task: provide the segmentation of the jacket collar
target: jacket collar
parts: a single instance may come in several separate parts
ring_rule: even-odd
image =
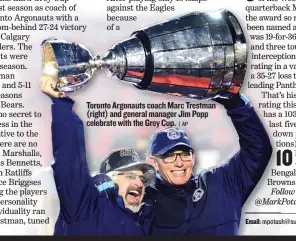
[[[188,182],[184,185],[180,186],[176,186],[169,183],[157,174],[155,185],[155,189],[156,189],[161,193],[173,199],[182,199],[188,201],[193,204],[193,209],[187,208],[191,209],[187,217],[188,218],[196,218],[201,215],[204,209],[206,203],[207,197],[207,189],[205,181],[202,176],[203,175],[199,175],[195,177],[192,175]],[[196,192],[198,192],[198,190],[202,190],[203,194],[198,198],[196,198]],[[194,201],[194,196],[197,200]],[[198,181],[198,186],[197,184]]]
[[[143,202],[141,205],[139,212],[135,213],[134,213],[129,209],[124,206],[123,198],[122,197],[118,195],[116,199],[116,202],[119,207],[120,208],[121,208],[124,213],[129,216],[133,219],[135,219],[140,226],[142,231],[144,235],[148,235],[149,233],[150,227],[153,217],[153,213],[151,210],[151,206]]]
[[[178,199],[181,198],[186,198],[192,194],[196,188],[195,179],[193,175],[191,177],[187,183],[183,185],[173,185],[168,182],[162,178],[158,173],[156,176],[155,187],[156,189],[165,195],[174,198]]]

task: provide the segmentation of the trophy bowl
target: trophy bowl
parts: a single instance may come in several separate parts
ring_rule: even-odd
[[[86,85],[96,70],[103,68],[107,69],[113,76],[120,80],[131,83],[140,89],[171,95],[197,99],[211,99],[216,97],[229,98],[238,93],[243,84],[247,63],[247,47],[246,40],[241,27],[235,16],[227,10],[220,10],[215,12],[194,12],[164,21],[133,32],[129,38],[115,44],[108,50],[104,57],[92,57],[91,53],[82,45],[61,40],[46,40],[43,44],[43,66],[44,74],[53,78],[57,83],[56,88],[61,91],[66,92],[79,90]]]

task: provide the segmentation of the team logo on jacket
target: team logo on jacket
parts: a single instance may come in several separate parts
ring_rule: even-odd
[[[175,129],[169,129],[167,133],[167,137],[172,140],[179,139],[181,137],[180,133],[177,133],[179,132]]]
[[[199,188],[195,190],[192,197],[192,201],[195,202],[199,201],[202,197],[204,193],[204,192],[205,191],[200,188]]]

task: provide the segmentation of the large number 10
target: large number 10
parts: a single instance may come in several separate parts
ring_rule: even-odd
[[[277,151],[277,166],[280,166],[282,164],[286,166],[290,166],[292,163],[292,151],[288,149],[284,150],[283,152],[280,150]]]

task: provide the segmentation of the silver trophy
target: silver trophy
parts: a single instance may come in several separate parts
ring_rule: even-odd
[[[235,16],[227,10],[208,13],[196,12],[174,18],[136,31],[127,39],[112,46],[104,57],[97,56],[93,57],[89,51],[83,45],[57,40],[46,40],[43,44],[43,64],[44,74],[54,78],[57,84],[56,89],[65,92],[75,91],[85,86],[92,76],[95,70],[105,68],[116,78],[133,84],[138,88],[155,92],[198,99],[211,99],[218,96],[229,98],[239,92],[244,80],[247,63],[247,47],[245,38],[241,27]]]

